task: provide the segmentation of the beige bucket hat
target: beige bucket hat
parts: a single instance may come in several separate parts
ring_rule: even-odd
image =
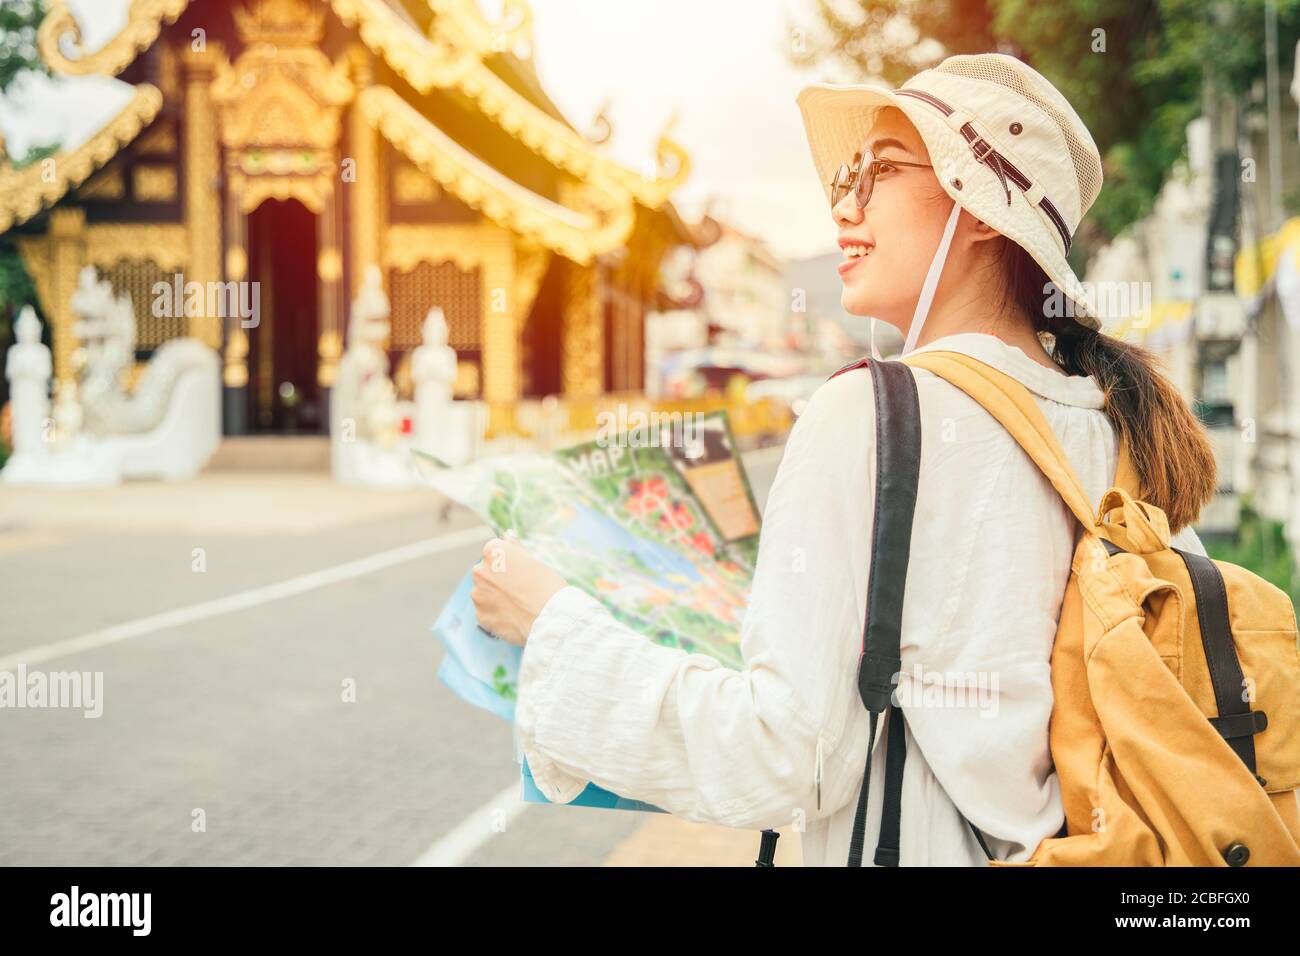
[[[925,142],[940,183],[958,205],[1029,252],[1064,296],[1062,311],[1090,329],[1101,328],[1091,296],[1066,261],[1073,234],[1100,191],[1103,176],[1100,155],[1090,133],[1067,100],[1046,78],[1018,59],[1002,54],[955,55],[907,80],[897,91],[871,86],[812,85],[797,96],[816,170],[829,198],[831,177],[862,147],[880,109],[895,106],[909,118]]]

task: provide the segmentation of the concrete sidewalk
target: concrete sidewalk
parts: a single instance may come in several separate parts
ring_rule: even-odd
[[[306,533],[360,524],[408,513],[442,508],[446,499],[431,489],[386,490],[337,484],[328,474],[298,472],[222,471],[205,473],[192,480],[172,482],[132,481],[115,487],[72,489],[9,487],[0,496],[0,549],[10,534],[111,533],[127,534],[215,532],[251,536]]]

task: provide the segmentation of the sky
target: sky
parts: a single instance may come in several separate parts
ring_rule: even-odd
[[[534,62],[545,89],[576,128],[586,132],[603,104],[614,130],[605,148],[612,157],[639,171],[652,163],[658,134],[675,114],[672,136],[689,151],[693,172],[673,199],[686,218],[694,220],[707,209],[738,228],[764,239],[779,257],[797,258],[835,251],[835,231],[825,197],[814,172],[795,98],[804,84],[844,78],[798,71],[787,61],[797,21],[806,21],[812,0],[660,0],[650,3],[604,0],[530,0],[534,15]],[[0,126],[14,155],[45,141],[82,141],[127,101],[131,92],[117,81],[83,77],[55,84],[34,75],[9,97],[40,102],[39,110],[0,109]],[[81,24],[86,47],[94,50],[120,29],[129,0],[70,0]],[[485,13],[496,14],[501,0],[480,0]]]
[[[795,24],[806,21],[812,4],[803,0],[659,0],[655,4],[584,0],[530,0],[534,15],[534,63],[545,88],[575,127],[585,131],[606,100],[615,135],[607,146],[613,157],[638,169],[652,156],[658,133],[675,112],[673,135],[691,153],[693,174],[673,199],[688,218],[696,218],[713,198],[713,211],[741,229],[764,239],[779,256],[794,258],[835,251],[835,231],[825,196],[815,175],[795,97],[805,84],[844,78],[798,71],[787,60]]]

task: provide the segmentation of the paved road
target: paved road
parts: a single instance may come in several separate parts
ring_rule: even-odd
[[[274,503],[263,499],[267,479],[211,476],[183,488],[138,487],[53,498],[6,491],[0,503],[0,672],[29,660],[32,670],[103,673],[103,715],[89,720],[80,710],[0,708],[0,864],[407,864],[420,860],[474,865],[599,864],[645,823],[647,815],[519,804],[510,726],[452,696],[434,676],[443,652],[428,627],[488,535],[466,512],[454,511],[444,523],[429,496],[353,499],[326,486],[278,476]],[[749,467],[761,502],[780,453],[760,452]],[[177,511],[160,522],[131,517]]]

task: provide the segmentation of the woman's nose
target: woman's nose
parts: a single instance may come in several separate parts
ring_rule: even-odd
[[[836,225],[845,224],[856,224],[862,221],[864,210],[858,206],[854,194],[851,190],[832,207],[832,217]]]

